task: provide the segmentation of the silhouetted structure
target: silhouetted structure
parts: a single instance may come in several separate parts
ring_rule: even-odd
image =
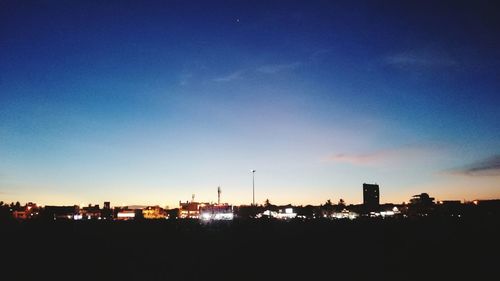
[[[462,204],[460,200],[441,200],[443,201],[438,201],[436,206],[435,207],[434,213],[440,216],[451,217],[459,217],[464,214],[466,210],[465,209],[466,205]]]
[[[473,201],[473,204],[478,207],[483,215],[489,215],[500,216],[500,199],[491,199],[489,200],[477,200]]]
[[[205,206],[209,204],[207,203],[194,202],[194,197],[193,195],[193,199],[191,202],[187,202],[183,203],[179,200],[179,218],[195,218],[195,219],[199,218],[200,214],[200,208]]]
[[[434,202],[435,198],[429,196],[429,194],[425,193],[420,193],[422,194],[414,195],[413,197],[410,201],[409,210],[408,208],[409,215],[427,216],[427,215],[431,214],[434,210]]]
[[[132,209],[122,208],[124,209],[115,208],[116,216],[115,215],[115,220],[129,220],[136,219],[136,216],[137,214],[136,210]],[[142,215],[142,210],[140,210],[141,212]]]
[[[412,199],[410,199],[410,204],[414,204],[418,205],[429,206],[433,204],[434,204],[434,202],[435,198],[428,196],[430,195],[426,193],[422,193],[418,195],[414,195]]]
[[[204,220],[232,220],[234,217],[233,211],[233,207],[227,203],[222,203],[224,204],[204,204],[200,205],[199,210],[200,218]]]
[[[492,199],[488,200],[476,200],[472,202],[476,205],[478,205],[484,207],[495,207],[499,208],[500,206],[500,199]]]
[[[239,206],[235,206],[234,208],[234,212],[237,217],[245,219],[251,218],[255,218],[257,214],[263,212],[263,206],[247,205],[243,205]]]
[[[367,212],[377,211],[379,207],[380,198],[379,197],[379,185],[375,184],[368,184],[364,183],[363,186],[363,201],[364,211]]]
[[[110,203],[111,202],[107,201],[105,203],[104,201],[104,206],[101,212],[101,214],[102,218],[108,220],[112,220],[113,218],[113,212],[111,208]]]
[[[87,207],[83,207],[80,211],[80,215],[82,219],[100,219],[102,214],[101,215],[101,210],[99,206],[100,205],[96,205],[92,206],[90,203]]]
[[[46,219],[61,220],[72,220],[79,212],[79,207],[76,205],[72,206],[45,206],[42,217]]]
[[[158,206],[148,206],[142,210],[142,214],[145,219],[165,219],[167,218],[167,214],[165,210],[162,208]]]

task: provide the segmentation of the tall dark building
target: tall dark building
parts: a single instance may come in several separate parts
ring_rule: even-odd
[[[380,200],[379,191],[379,185],[375,184],[368,184],[364,183],[363,186],[363,204],[366,212],[367,211],[375,211],[378,209]]]
[[[110,206],[110,202],[109,201],[105,201],[107,202],[104,202],[104,207],[101,213],[103,218],[107,220],[112,220],[113,218],[113,213]]]

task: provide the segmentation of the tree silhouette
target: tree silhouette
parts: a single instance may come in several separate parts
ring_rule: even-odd
[[[433,212],[434,208],[435,202],[434,203],[435,198],[428,196],[430,195],[426,193],[422,193],[418,195],[414,195],[412,199],[410,199],[409,210],[408,210],[410,215],[426,215]]]
[[[333,205],[330,199],[329,198],[323,206],[323,208],[327,215],[330,216],[333,210]]]
[[[269,200],[270,199],[266,199],[264,205],[267,209],[269,206],[270,208],[271,204]]]
[[[346,205],[344,200],[341,198],[339,201],[338,205],[340,206],[338,207],[345,208]]]
[[[0,221],[8,220],[12,218],[9,208],[9,204],[4,203],[6,202],[1,201],[0,204]]]

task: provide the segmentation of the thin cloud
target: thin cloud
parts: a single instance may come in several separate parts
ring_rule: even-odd
[[[471,176],[492,176],[500,175],[500,155],[495,155],[477,162],[471,164],[463,168],[452,170],[452,174]]]
[[[243,70],[239,70],[224,76],[215,78],[212,80],[215,82],[228,82],[242,78],[242,76],[244,72]]]
[[[299,67],[302,64],[299,62],[292,62],[294,63],[282,64],[274,64],[264,65],[260,67],[257,68],[257,71],[262,73],[269,74],[274,74],[280,72],[293,70]]]
[[[292,62],[294,63],[280,64],[272,64],[264,65],[259,67],[254,70],[240,70],[236,71],[224,76],[218,77],[211,80],[217,82],[230,82],[235,80],[242,79],[245,74],[253,74],[254,71],[266,74],[275,74],[281,72],[293,70],[297,68],[302,64],[299,62]]]
[[[330,157],[329,160],[336,162],[347,163],[354,165],[368,165],[373,164],[380,161],[380,160],[385,158],[386,156],[384,152],[375,152],[377,153],[361,154],[345,154],[341,153]]]
[[[445,53],[432,52],[412,51],[408,51],[391,55],[384,58],[384,64],[395,67],[404,69],[407,68],[414,68],[416,67],[421,68],[444,67],[452,67],[458,65],[458,62]]]
[[[365,166],[375,166],[383,164],[404,162],[406,163],[413,162],[417,160],[430,159],[433,155],[437,155],[435,149],[422,147],[410,146],[411,147],[406,147],[376,151],[371,153],[359,154],[348,154],[342,153],[331,156],[327,160],[340,163],[347,163],[352,165]]]

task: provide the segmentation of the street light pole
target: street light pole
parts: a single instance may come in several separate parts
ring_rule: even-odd
[[[254,177],[256,170],[251,170],[252,174],[252,179],[253,195],[253,204],[251,205],[255,206],[255,182]]]

